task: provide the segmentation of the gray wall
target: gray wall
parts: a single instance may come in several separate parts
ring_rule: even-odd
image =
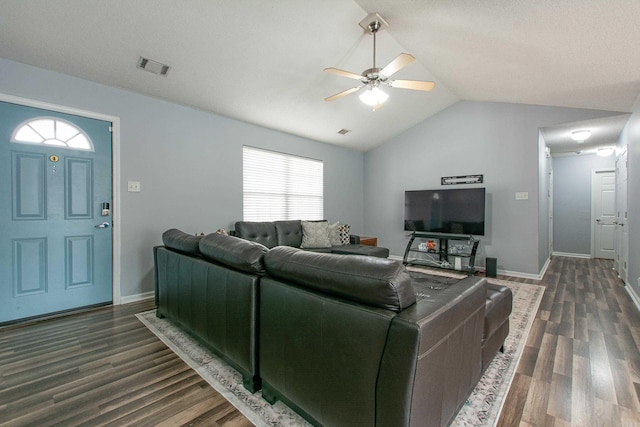
[[[546,241],[541,242],[540,235],[548,235],[548,229],[541,230],[545,222],[539,223],[539,177],[540,169],[539,152],[539,128],[569,122],[613,115],[618,113],[590,110],[498,103],[462,101],[457,103],[381,146],[365,153],[364,232],[378,236],[380,245],[389,247],[392,255],[402,256],[408,239],[403,229],[403,200],[405,190],[440,188],[440,177],[483,173],[487,190],[487,212],[486,235],[481,239],[480,256],[475,264],[483,266],[485,256],[497,257],[499,270],[537,276],[548,255]],[[529,200],[515,201],[515,192],[529,192]]]
[[[633,288],[636,295],[640,297],[640,96],[636,102],[632,115],[622,134],[620,141],[620,145],[629,145],[628,162],[628,212],[629,254],[629,264],[628,275],[629,283]]]
[[[121,195],[122,250],[120,255],[121,267],[121,296],[132,296],[153,290],[152,247],[161,242],[160,236],[164,230],[175,227],[190,232],[211,232],[221,227],[230,229],[235,221],[242,218],[242,148],[243,144],[324,160],[325,184],[325,218],[351,224],[353,233],[361,233],[363,226],[363,153],[325,144],[244,123],[157,99],[5,60],[0,59],[0,93],[119,117],[121,125],[120,142],[121,188],[116,189]],[[141,193],[128,193],[125,188],[128,180],[141,181]]]
[[[591,191],[592,171],[597,170],[615,170],[615,156],[601,157],[594,154],[586,154],[584,155],[573,155],[553,158],[554,187],[553,192],[553,239],[554,251],[569,254],[591,256]]]

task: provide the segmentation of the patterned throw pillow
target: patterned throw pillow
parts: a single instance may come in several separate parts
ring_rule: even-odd
[[[329,236],[329,226],[328,222],[317,222],[301,221],[303,234],[302,239],[301,248],[327,248],[331,247],[331,244]]]
[[[342,242],[339,229],[340,225],[339,221],[334,223],[330,223],[329,226],[329,237],[331,246],[339,246],[343,245]]]
[[[340,224],[338,228],[340,236],[341,244],[344,245],[349,245],[350,243],[350,225],[346,224]]]

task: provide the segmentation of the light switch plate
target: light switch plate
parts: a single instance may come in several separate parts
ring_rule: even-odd
[[[138,181],[128,181],[128,192],[140,192],[140,182]]]
[[[516,192],[515,195],[515,199],[518,200],[528,200],[528,192]]]

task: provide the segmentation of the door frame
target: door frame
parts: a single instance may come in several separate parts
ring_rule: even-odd
[[[112,194],[113,198],[112,221],[112,249],[113,253],[112,262],[112,285],[113,305],[121,305],[121,289],[120,285],[121,267],[120,257],[121,249],[121,227],[120,223],[121,211],[121,197],[119,189],[121,180],[120,173],[120,117],[109,115],[46,102],[7,94],[0,92],[0,101],[63,113],[94,119],[110,122],[112,123]]]
[[[615,178],[616,173],[615,169],[606,168],[602,169],[592,169],[591,178],[591,241],[591,251],[590,255],[591,259],[596,259],[596,236],[595,238],[596,230],[596,224],[595,195],[595,188],[594,184],[596,179],[596,176],[600,173],[613,173]],[[617,247],[614,253],[614,260],[617,253]]]

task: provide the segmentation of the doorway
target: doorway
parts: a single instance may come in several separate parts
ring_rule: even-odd
[[[616,219],[617,224],[616,231],[617,252],[614,265],[624,283],[628,283],[628,247],[629,243],[628,234],[628,224],[627,226],[628,216],[627,198],[628,192],[628,146],[624,146],[616,157],[616,196],[617,200]]]
[[[615,259],[616,255],[616,184],[615,171],[608,170],[604,171],[594,171],[592,175],[592,256],[595,258],[610,259]]]
[[[3,267],[0,271],[0,325],[80,308],[113,303],[116,299],[113,262],[113,154],[112,122],[28,105],[21,102],[4,102],[4,95],[0,101],[0,116],[4,118],[0,126],[0,206],[0,257]]]

